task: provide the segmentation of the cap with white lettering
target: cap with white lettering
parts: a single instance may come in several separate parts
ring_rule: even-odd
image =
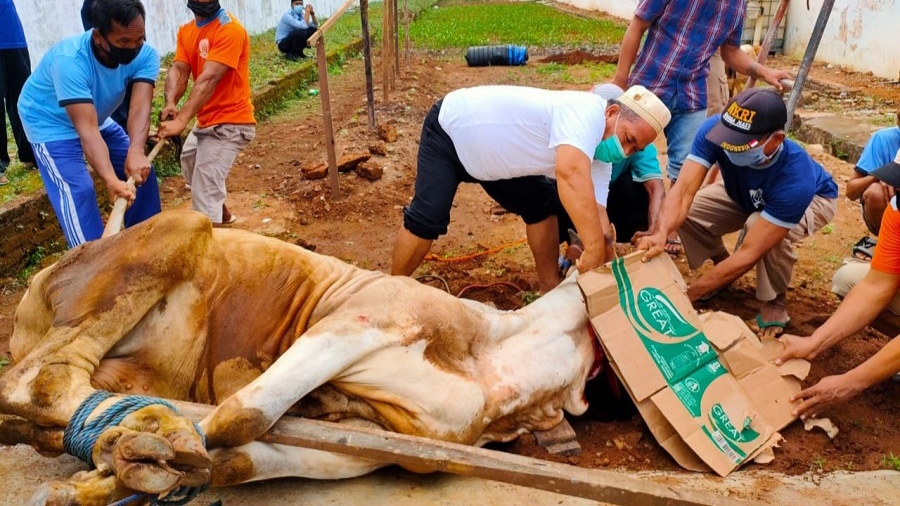
[[[757,146],[762,139],[771,133],[784,129],[787,119],[787,109],[781,96],[772,90],[757,88],[753,88],[743,91],[734,97],[727,105],[719,121],[706,135],[706,139],[728,151],[735,152],[742,152]]]

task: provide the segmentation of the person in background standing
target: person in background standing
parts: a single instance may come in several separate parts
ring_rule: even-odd
[[[9,183],[5,173],[11,161],[7,148],[8,141],[6,135],[6,116],[8,115],[17,150],[17,156],[20,163],[32,169],[35,165],[34,153],[24,131],[18,112],[18,99],[23,86],[31,73],[31,65],[23,28],[15,6],[12,0],[0,0],[0,105],[5,106],[0,108],[0,126],[4,133],[4,142],[0,152],[0,187]]]
[[[196,116],[196,123],[185,141],[180,161],[185,180],[191,186],[193,208],[207,215],[215,226],[231,225],[237,219],[226,206],[226,179],[236,157],[249,143],[255,135],[254,107],[251,101],[249,71],[249,34],[234,16],[221,7],[218,0],[188,0],[188,8],[195,14],[195,19],[181,26],[178,32],[175,59],[168,72],[165,88],[165,104],[161,114],[158,136],[162,138],[180,136],[190,121]],[[178,109],[177,104],[186,92],[189,76],[195,80],[192,89],[182,108]]]

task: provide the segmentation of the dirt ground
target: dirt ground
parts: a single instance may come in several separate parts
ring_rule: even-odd
[[[385,154],[371,157],[385,170],[382,178],[371,182],[351,172],[340,174],[340,199],[332,200],[328,179],[304,180],[300,167],[326,162],[323,129],[318,99],[303,100],[258,127],[256,139],[238,159],[229,178],[229,206],[239,218],[235,226],[290,241],[369,269],[388,271],[394,237],[401,222],[401,210],[413,194],[417,145],[422,119],[435,101],[452,89],[481,84],[524,84],[557,89],[573,87],[534,70],[543,64],[535,62],[523,68],[494,67],[467,68],[461,55],[451,58],[413,52],[410,68],[404,68],[388,103],[381,103],[381,86],[375,86],[377,123],[395,126],[399,139],[386,144]],[[524,226],[515,216],[502,213],[480,187],[463,184],[455,202],[449,234],[438,241],[432,250],[438,260],[425,261],[416,274],[430,285],[508,309],[520,307],[538,288],[531,257],[524,243]],[[900,384],[884,382],[828,414],[842,432],[831,442],[823,432],[806,432],[796,422],[782,432],[785,440],[768,469],[792,474],[838,470],[881,470],[885,454],[900,455],[900,430],[895,423],[900,412]],[[602,382],[592,382],[587,393],[593,407],[585,416],[571,419],[583,449],[582,456],[564,459],[551,457],[535,444],[530,434],[496,449],[593,468],[621,467],[637,470],[677,469],[677,465],[657,444],[627,399],[612,399]],[[826,320],[838,303],[829,291],[830,279],[865,230],[856,205],[843,198],[831,232],[810,237],[798,249],[799,259],[789,297],[792,333],[807,335]],[[381,141],[366,123],[363,61],[358,58],[330,80],[338,155],[365,151]],[[890,338],[867,329],[815,360],[807,384],[856,366],[885,344]],[[751,321],[758,309],[750,273],[716,299],[698,308],[727,311]],[[6,350],[14,310],[23,290],[8,283],[0,294],[0,352]],[[179,176],[165,181],[162,190],[165,207],[188,208],[190,195]],[[818,152],[813,156],[834,175],[843,193],[852,165]],[[456,263],[446,260],[509,244],[499,251]],[[680,259],[676,260],[688,281],[698,276]]]

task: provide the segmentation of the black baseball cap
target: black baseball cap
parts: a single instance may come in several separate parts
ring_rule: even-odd
[[[870,175],[890,185],[895,188],[900,188],[900,151],[899,149],[894,159],[894,160],[876,169],[870,173]]]
[[[787,119],[787,109],[781,96],[772,90],[757,88],[753,88],[743,91],[730,100],[721,116],[720,121],[706,134],[706,139],[728,151],[737,152],[742,152],[757,146],[761,139],[773,132],[784,129]]]

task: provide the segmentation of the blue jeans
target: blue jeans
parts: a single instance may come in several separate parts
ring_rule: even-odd
[[[59,221],[68,245],[72,248],[84,242],[101,238],[104,228],[99,209],[93,179],[88,172],[80,139],[76,138],[32,145],[36,156],[36,162],[50,201]],[[161,204],[155,172],[151,167],[150,175],[143,185],[137,186],[136,199],[124,215],[124,223],[126,227],[136,224],[160,212]],[[127,179],[124,169],[125,161],[130,142],[129,137],[117,123],[100,131],[108,148],[111,162],[118,178],[123,181]]]
[[[668,157],[667,172],[669,180],[674,183],[678,176],[685,159],[689,155],[695,136],[708,116],[705,108],[697,111],[679,111],[674,109],[671,104],[667,104],[672,112],[671,120],[663,131],[667,141],[667,153]]]

